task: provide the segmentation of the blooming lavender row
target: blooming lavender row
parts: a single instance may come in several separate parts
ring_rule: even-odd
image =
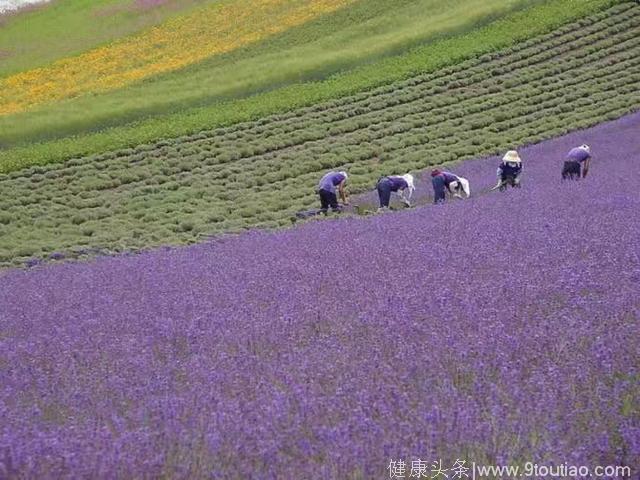
[[[457,459],[489,463],[553,462],[580,465],[630,465],[638,475],[640,452],[640,324],[640,113],[613,122],[520,150],[526,168],[523,189],[482,194],[495,182],[496,158],[466,162],[456,170],[472,181],[476,194],[468,200],[365,218],[345,218],[311,223],[279,233],[257,232],[188,248],[159,250],[137,256],[102,258],[88,264],[66,264],[3,272],[0,284],[0,478],[389,478],[390,459],[441,459],[449,466]],[[559,180],[562,159],[569,146],[591,144],[594,159],[588,179],[564,184]]]

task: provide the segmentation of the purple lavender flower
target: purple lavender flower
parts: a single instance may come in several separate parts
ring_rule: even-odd
[[[457,461],[593,465],[626,464],[638,471],[638,392],[640,205],[638,182],[640,159],[640,113],[587,130],[519,150],[526,172],[521,189],[488,193],[495,180],[496,158],[473,160],[455,169],[471,181],[474,194],[470,199],[367,218],[341,218],[308,224],[277,233],[251,232],[228,240],[126,256],[102,258],[90,263],[50,265],[33,271],[4,271],[0,282],[0,477],[38,478],[387,478],[390,459],[411,461],[441,462],[450,468]],[[561,183],[562,160],[570,146],[591,144],[594,158],[588,179]],[[427,182],[418,186],[426,196]]]

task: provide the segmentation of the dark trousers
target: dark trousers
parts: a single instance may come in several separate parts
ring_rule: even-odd
[[[434,204],[441,203],[445,201],[446,189],[447,189],[445,181],[441,176],[437,176],[432,178],[432,183],[434,191]]]
[[[501,181],[500,190],[503,191],[509,186],[514,187],[519,187],[520,185],[516,181],[518,177],[516,174],[510,173],[502,173],[500,177]]]
[[[377,185],[377,189],[381,208],[385,207],[389,207],[390,200],[392,189],[391,181],[385,177],[379,180]]]
[[[329,207],[334,211],[338,211],[339,207],[336,194],[332,192],[325,190],[321,189],[319,192],[321,207],[321,212],[326,214]]]
[[[571,161],[569,160],[564,162],[562,173],[562,179],[565,180],[565,179],[578,180],[580,177],[581,172],[581,168],[580,163],[576,161]]]

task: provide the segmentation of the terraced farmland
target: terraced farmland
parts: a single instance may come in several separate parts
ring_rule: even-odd
[[[315,204],[314,187],[321,173],[330,168],[347,168],[351,174],[353,191],[366,191],[378,175],[406,171],[480,155],[486,155],[614,118],[640,107],[640,6],[627,2],[510,49],[471,60],[452,67],[342,99],[251,122],[115,152],[67,161],[63,164],[26,169],[0,176],[3,194],[0,200],[0,264],[6,266],[53,254],[80,255],[93,250],[122,251],[161,245],[193,242],[205,236],[252,227],[275,227],[289,224],[292,213]]]

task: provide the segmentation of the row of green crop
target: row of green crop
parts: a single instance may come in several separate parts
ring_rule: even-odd
[[[268,131],[273,131],[273,128],[267,129],[270,125],[270,122],[261,121],[259,127],[253,128],[249,131],[240,132],[236,132],[233,126],[229,132],[215,132],[216,146],[221,142],[225,142],[224,138],[229,138],[230,145],[233,150],[226,156],[231,160],[246,155],[247,151],[251,151],[255,154],[264,153],[271,143],[277,148],[281,148],[286,145],[294,144],[298,141],[307,141],[313,138],[313,134],[305,133],[301,139],[297,139],[291,134],[296,125],[304,124],[309,117],[309,112],[301,118],[298,116],[294,117],[295,122],[291,123],[291,119],[277,123],[284,124],[284,127],[275,129],[275,133],[282,133],[287,134],[283,140],[279,141],[271,134],[268,143],[263,140],[264,133],[260,134],[255,130]],[[598,33],[600,37],[607,34],[606,29],[603,34],[601,22],[586,26],[578,25],[576,29],[581,30],[581,35],[578,37],[582,43],[593,38],[591,31],[599,28]],[[331,122],[331,130],[332,134],[338,132],[341,126],[335,123],[336,114],[322,116],[327,122]],[[571,47],[571,42],[568,42],[565,36],[559,35],[560,42],[557,38],[551,40],[554,45],[561,45],[565,50]],[[241,138],[256,145],[253,149],[250,145],[246,145],[239,151],[234,151],[235,145],[235,140]],[[381,95],[375,95],[378,101],[369,105],[379,109],[389,106],[388,102],[379,99],[380,96],[389,96],[388,93]],[[531,55],[531,49],[526,49],[518,52],[517,58],[530,58],[537,61],[536,55]],[[413,99],[417,100],[426,95],[433,95],[434,88],[427,92],[422,94],[412,92],[407,95],[414,98]],[[472,74],[472,68],[467,68],[464,73],[474,82],[478,81],[477,75]],[[392,104],[402,103],[406,102],[407,94],[399,94],[396,99]],[[356,106],[355,111],[361,113],[370,111],[365,104],[364,108]],[[454,78],[448,84],[459,87],[462,82],[458,81]],[[345,114],[344,109],[339,109],[335,108],[328,110],[343,110],[337,114],[345,118],[350,118]],[[615,28],[630,28],[624,23],[619,23]],[[605,23],[611,23],[612,17],[605,17]],[[179,152],[182,154],[189,154],[189,148]],[[129,154],[131,151],[124,150],[118,154]],[[497,87],[494,85],[487,87],[494,91]],[[554,49],[543,49],[548,54]],[[571,32],[570,36],[575,39],[575,32]],[[323,132],[316,132],[315,135],[322,136]],[[388,114],[383,117],[388,120],[391,120]],[[202,133],[195,136],[198,137],[207,136]],[[541,47],[536,47],[534,51],[539,51]],[[219,156],[223,160],[225,156],[224,154]],[[473,88],[475,89],[479,88],[477,84]],[[496,67],[492,72],[496,73]],[[313,113],[314,119],[317,114]],[[142,150],[137,147],[136,151]],[[353,110],[346,112],[349,113],[353,112]],[[405,91],[410,89],[405,87]],[[405,115],[402,111],[400,115]],[[348,128],[354,129],[350,125]],[[496,79],[499,83],[500,78]],[[211,132],[209,136],[213,135]]]
[[[349,109],[347,102],[300,111],[296,128],[288,132],[279,122],[292,126],[289,118],[262,120],[239,130],[192,136],[176,141],[108,153],[100,158],[87,158],[45,167],[36,167],[2,176],[0,206],[0,261],[4,265],[16,264],[31,256],[44,257],[54,251],[125,250],[196,241],[204,236],[251,227],[275,227],[288,224],[291,213],[316,203],[313,187],[326,169],[348,166],[354,191],[368,189],[380,174],[422,169],[428,166],[462,158],[493,153],[605,120],[640,107],[640,42],[625,29],[610,29],[611,33],[588,42],[574,43],[570,53],[560,45],[548,46],[564,53],[511,68],[520,52],[503,53],[474,67],[478,82],[461,77],[466,67],[448,69],[447,76],[455,84],[436,94],[422,95],[447,78],[436,75],[413,84],[399,81],[395,94],[401,97],[412,88],[413,101],[394,102],[389,88],[386,107],[373,116],[364,111],[344,120],[345,132],[330,132],[323,117],[310,117],[315,113]],[[272,141],[263,129],[258,144],[245,134],[270,124],[275,139],[269,147],[258,152],[251,149]],[[292,132],[311,132],[310,140],[284,145],[278,144]],[[504,68],[500,84],[482,73]],[[640,12],[619,16],[620,23],[632,21]],[[250,144],[244,155],[225,156]],[[360,106],[366,99],[360,95],[353,98]],[[551,45],[551,38],[532,49]],[[588,31],[596,19],[580,28]],[[485,88],[496,83],[498,92]],[[235,147],[230,137],[236,135]]]
[[[502,87],[512,89],[522,82],[522,70],[517,77],[506,75],[499,77],[481,75],[462,64],[459,70],[468,74],[466,80],[454,80],[461,73],[451,72],[450,88],[434,95],[434,87],[424,88],[422,83],[415,86],[401,86],[396,92],[397,101],[383,100],[378,95],[378,102],[359,107],[353,117],[344,114],[345,110],[342,106],[324,111],[322,117],[309,112],[293,123],[290,119],[261,121],[258,127],[240,132],[227,129],[211,132],[203,132],[187,139],[161,142],[155,146],[141,146],[110,153],[89,160],[94,161],[107,160],[120,156],[136,154],[137,158],[145,155],[151,159],[173,155],[188,156],[202,151],[207,152],[206,156],[201,155],[195,160],[220,164],[246,157],[263,155],[269,152],[324,138],[327,134],[340,135],[358,131],[361,139],[355,142],[374,139],[361,132],[361,125],[367,125],[381,136],[396,134],[407,129],[405,125],[415,128],[423,128],[447,120],[439,115],[439,111],[455,102],[458,107],[466,107],[470,98],[472,103],[466,113],[473,113],[497,106],[496,99],[508,102],[511,93],[500,93]],[[576,26],[584,31],[579,41],[559,43],[553,39],[556,47],[543,49],[547,54],[545,58],[557,58],[559,53],[554,51],[560,44],[565,52],[571,44],[574,48],[589,45],[590,62],[607,56],[607,62],[612,63],[618,60],[612,47],[621,47],[621,42],[638,41],[632,27],[637,26],[639,18],[633,16],[620,23],[626,28],[617,30],[624,32],[615,39],[607,38],[607,32],[599,31],[595,39],[600,41],[594,46],[590,27]],[[543,85],[550,85],[555,77],[549,75],[569,72],[582,59],[574,58],[570,63],[564,60],[545,69],[538,69],[526,78],[531,86],[536,79]],[[534,100],[543,101],[554,94],[547,92]],[[319,120],[313,129],[305,128],[313,120]],[[486,100],[481,103],[476,102],[475,96],[483,96]],[[493,120],[500,121],[504,113],[498,112]],[[193,168],[194,164],[182,164],[182,169]],[[455,112],[448,109],[448,116],[455,119]],[[507,64],[500,67],[509,71]],[[492,73],[499,67],[494,65]],[[338,114],[332,114],[333,110],[338,110]],[[473,89],[463,90],[471,85]],[[392,127],[384,128],[392,122]],[[384,96],[393,98],[389,93]]]
[[[294,123],[289,119],[285,121],[280,120],[263,123],[257,128],[241,131],[224,129],[220,131],[203,132],[187,141],[193,145],[200,144],[209,146],[208,151],[214,151],[207,138],[215,138],[214,147],[223,149],[229,147],[235,150],[238,140],[243,140],[243,147],[234,155],[248,156],[248,151],[253,151],[255,155],[264,154],[271,144],[275,150],[323,137],[327,128],[331,135],[342,134],[359,129],[359,123],[376,123],[375,119],[381,121],[400,121],[409,110],[416,112],[414,102],[423,102],[426,108],[432,109],[433,102],[424,102],[424,99],[432,97],[438,93],[443,93],[437,106],[445,106],[451,103],[450,90],[462,88],[473,85],[473,94],[484,88],[486,94],[500,92],[500,83],[509,88],[518,84],[522,79],[513,77],[505,79],[486,75],[481,78],[467,70],[467,80],[451,81],[448,88],[421,90],[416,87],[400,87],[394,95],[386,94],[386,98],[379,98],[373,102],[347,110],[340,108],[324,110],[322,115],[308,114],[296,118]],[[632,21],[624,23],[626,34],[621,39],[632,39],[636,38],[633,28],[638,26],[639,17],[632,17]],[[586,28],[573,47],[593,41],[593,37]],[[319,126],[312,134],[304,127],[310,120],[322,120],[325,124]],[[597,45],[600,56],[608,55],[609,51],[604,49],[614,45],[611,39]],[[403,111],[390,112],[388,107],[406,103],[407,109]],[[552,55],[560,55],[552,49],[548,47],[545,51],[548,59]],[[543,82],[551,82],[547,72],[542,72]],[[597,41],[607,37],[607,32],[600,32]],[[567,41],[562,44],[564,51],[572,46]],[[163,142],[167,145],[183,143],[187,140],[174,142]],[[183,154],[189,154],[190,147],[179,151]],[[357,116],[358,124],[352,120]],[[608,61],[614,61],[613,57]],[[415,90],[407,93],[410,89]]]
[[[356,128],[349,128],[348,132],[357,131],[356,139],[350,134],[348,142],[343,139],[342,144],[358,145],[365,141],[372,141],[378,138],[384,138],[387,144],[394,142],[392,137],[412,128],[424,128],[434,124],[439,124],[440,130],[444,130],[446,135],[447,118],[454,122],[464,116],[469,120],[469,115],[477,112],[486,111],[501,104],[494,101],[503,99],[502,104],[508,104],[517,92],[512,89],[511,93],[493,95],[494,99],[493,104],[487,95],[482,102],[467,106],[463,101],[456,101],[456,108],[447,110],[446,116],[440,116],[438,109],[426,108],[430,115],[421,115],[417,117],[408,110],[406,105],[400,109],[400,113],[407,118],[416,117],[408,124],[410,128],[404,128],[407,122],[402,123],[394,122],[389,129],[383,129],[379,123],[372,122],[371,130],[377,131],[377,136],[369,135],[365,132]],[[176,173],[170,169],[174,163],[180,172],[197,168],[199,162],[209,165],[216,165],[228,161],[223,152],[213,151],[204,147],[201,143],[196,142],[200,145],[174,149],[168,148],[164,151],[149,152],[147,156],[149,160],[166,158],[171,160],[163,163],[162,169],[165,174]],[[538,96],[528,96],[530,104],[537,104],[558,97],[551,92],[546,91]],[[477,121],[472,118],[466,124],[474,129],[492,122],[485,114],[483,119]],[[502,113],[498,113],[493,118],[493,130],[497,131],[502,127],[495,121],[500,121]],[[132,152],[121,151],[109,158],[126,157]],[[583,80],[573,72],[570,77],[574,84],[579,83]],[[631,72],[625,72],[626,64],[620,64],[619,69],[623,70],[620,75],[635,75]],[[144,155],[138,153],[130,160],[139,162]],[[589,77],[603,75],[602,71],[588,74]],[[326,148],[313,152],[314,154],[329,152]],[[242,159],[241,150],[233,160]],[[571,96],[577,98],[580,94],[573,92]],[[631,58],[636,58],[631,52],[626,54]],[[218,172],[222,177],[226,175],[223,170]],[[332,146],[331,150],[336,154],[336,147]],[[191,154],[196,154],[196,158],[190,158]],[[249,156],[254,156],[256,152],[251,152]],[[587,103],[593,102],[586,98]],[[50,171],[49,175],[55,174]],[[565,62],[566,65],[573,65]],[[286,153],[283,158],[287,158]]]
[[[19,114],[0,117],[0,143],[10,147],[88,133],[150,117],[235,99],[293,84],[325,78],[336,72],[407,50],[415,45],[461,34],[514,12],[548,0],[460,0],[444,3],[440,0],[358,0],[345,2],[343,7],[286,30],[170,73],[154,75],[146,80],[97,95],[85,95],[40,106]],[[279,11],[292,7],[291,2],[286,2]]]
[[[467,127],[473,130],[487,126],[488,133],[501,131],[510,122],[518,123],[519,119],[509,119],[500,111],[493,115],[491,109],[511,104],[520,93],[518,89],[512,88],[507,94],[480,95],[482,100],[455,102],[455,106],[445,109],[427,109],[414,114],[405,105],[398,108],[408,121],[383,124],[373,121],[369,127],[360,130],[349,129],[339,143],[322,143],[310,151],[316,156],[326,154],[330,157],[351,158],[344,148],[349,146],[359,148],[362,143],[371,143],[383,139],[387,150],[396,145],[403,148],[419,143],[430,143],[437,146],[438,138],[450,139],[451,128],[464,119]],[[170,175],[182,172],[204,173],[223,178],[231,174],[223,168],[210,169],[206,173],[203,168],[228,162],[225,152],[214,151],[200,142],[193,146],[161,149],[146,154],[122,151],[110,158],[124,158],[129,163],[158,161],[163,175]],[[603,70],[595,63],[593,71],[589,70],[581,74],[574,70],[563,86],[580,85],[586,77],[596,82],[606,75],[615,79],[605,78],[606,82],[628,82],[631,89],[638,76],[628,68],[637,63],[635,54],[627,52],[627,63],[612,64],[613,69]],[[543,87],[541,83],[531,82],[527,85],[529,95],[522,102],[537,109],[558,104],[560,94]],[[262,155],[260,163],[251,158],[246,158],[248,165],[241,167],[249,172],[254,164],[264,173],[255,182],[268,185],[268,173],[274,173],[274,166],[267,161],[269,156]],[[570,94],[563,96],[562,101],[575,101],[582,105],[589,105],[595,102],[588,91],[573,90]],[[134,178],[128,174],[122,175],[119,170],[128,165],[122,165],[114,169],[111,164],[111,177]],[[294,148],[290,153],[279,154],[280,160],[299,160]],[[107,163],[95,161],[95,167],[87,166],[97,172],[107,167]],[[56,170],[48,170],[45,178],[55,178],[61,173]],[[438,128],[426,134],[420,131],[436,124]],[[89,173],[76,168],[76,173],[85,175]],[[534,115],[539,117],[545,114],[538,110]],[[404,133],[410,134],[413,138],[403,138]],[[43,177],[37,173],[32,178]],[[332,166],[332,160],[324,166]],[[37,167],[32,173],[42,169]],[[236,161],[243,157],[238,155]],[[284,167],[291,168],[291,164]]]
[[[572,0],[550,0],[542,4],[518,13],[462,36],[443,40],[403,55],[386,59],[331,78],[326,81],[288,87],[242,100],[177,114],[138,123],[132,126],[111,129],[100,133],[13,149],[0,152],[0,171],[6,172],[34,165],[56,162],[76,156],[92,154],[123,147],[131,147],[166,137],[175,137],[217,126],[228,125],[259,118],[272,113],[283,112],[329,99],[343,96],[408,77],[418,72],[427,72],[458,63],[462,60],[505,47],[548,31],[557,26],[574,21],[587,14],[621,2],[614,0],[587,0],[577,3]],[[624,2],[621,8],[631,8],[632,2]]]

